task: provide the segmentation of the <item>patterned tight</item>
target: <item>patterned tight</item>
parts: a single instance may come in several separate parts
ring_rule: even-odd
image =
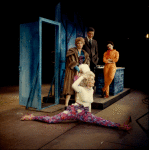
[[[61,122],[65,120],[79,120],[85,122],[92,123],[103,126],[110,127],[118,128],[120,125],[119,123],[115,123],[108,120],[103,119],[100,117],[98,117],[94,115],[89,112],[88,111],[88,107],[84,107],[83,105],[77,104],[79,105],[74,106],[76,105],[71,105],[67,107],[67,110],[62,112],[57,115],[51,117],[49,116],[37,116],[33,117],[33,120],[41,121],[49,123],[56,123]]]

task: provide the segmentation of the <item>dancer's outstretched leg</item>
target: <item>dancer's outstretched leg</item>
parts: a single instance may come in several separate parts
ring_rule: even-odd
[[[24,120],[29,120],[40,121],[50,123],[56,123],[61,122],[65,120],[74,120],[75,119],[74,115],[72,115],[71,111],[66,110],[66,111],[60,113],[54,116],[49,117],[51,116],[40,116],[26,115],[21,118],[22,122]]]
[[[75,109],[73,105],[71,105],[66,108],[68,109],[54,116],[35,116],[31,114],[32,115],[26,115],[21,118],[22,122],[24,120],[30,120],[41,121],[49,123],[56,123],[61,122],[65,120],[76,120],[76,113]]]
[[[116,127],[116,128],[120,126],[120,124],[119,123],[115,123],[109,120],[106,120],[101,117],[98,117],[94,115],[89,112],[85,114],[84,122],[85,120],[85,122],[94,123],[102,126],[111,127]]]
[[[106,120],[100,117],[98,117],[94,115],[89,112],[85,113],[85,111],[83,111],[77,115],[77,119],[82,121],[85,122],[92,123],[103,126],[108,127],[112,127],[121,129],[126,130],[132,129],[131,128],[128,124],[130,123],[130,117],[128,118],[126,122],[122,125],[119,123],[115,123],[109,120]]]
[[[49,123],[57,123],[61,122],[65,120],[69,120],[73,119],[73,116],[72,116],[70,111],[64,111],[64,112],[57,114],[59,115],[51,116],[52,117],[48,116],[37,116],[33,117],[33,120],[46,122]]]

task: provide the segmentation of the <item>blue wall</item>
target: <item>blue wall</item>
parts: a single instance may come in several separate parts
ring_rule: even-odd
[[[74,47],[75,47],[75,39],[78,37],[85,37],[85,36],[87,29],[85,26],[81,17],[78,13],[74,12],[73,13],[71,12],[68,16],[65,11],[63,11],[61,3],[60,3],[56,6],[55,11],[55,21],[57,21],[61,23],[61,37],[60,42],[61,40],[60,57],[60,81],[61,93],[63,89],[64,80],[65,76],[65,71],[66,57],[66,53],[69,48]]]

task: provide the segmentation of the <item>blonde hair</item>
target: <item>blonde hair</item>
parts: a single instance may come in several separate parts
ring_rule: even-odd
[[[80,37],[77,37],[75,40],[75,45],[77,45],[77,44],[80,40],[83,44],[84,45],[85,45],[85,41],[84,38]]]
[[[87,79],[83,79],[80,84],[80,86],[86,87],[89,79],[92,77],[95,78],[95,74],[91,71],[87,71],[85,74],[87,77]],[[82,73],[82,75],[83,75],[83,74]]]

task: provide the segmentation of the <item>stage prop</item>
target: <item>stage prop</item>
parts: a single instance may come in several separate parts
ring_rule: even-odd
[[[72,16],[70,22],[68,15],[63,12],[61,8],[61,2],[55,8],[55,21],[39,17],[39,20],[35,22],[20,24],[20,49],[19,80],[19,104],[26,106],[26,108],[32,107],[39,110],[59,104],[60,93],[62,93],[65,75],[66,53],[68,49],[75,46],[75,39],[78,37],[85,37],[87,29],[83,23],[81,16],[73,11],[69,12]],[[42,85],[42,22],[56,26],[55,27],[55,59],[54,74],[49,92],[46,97],[43,97],[43,102],[48,103],[54,103],[50,106],[44,105],[47,107],[42,107],[41,87]],[[54,84],[54,97],[51,97],[52,89],[53,82]],[[49,71],[48,65],[46,70]]]
[[[113,80],[109,88],[110,89],[109,91],[109,95],[116,95],[121,92],[123,91],[124,87],[124,69],[126,68],[122,67],[117,67],[116,70],[116,72]],[[101,95],[102,93],[102,89],[104,86],[104,75],[103,71],[104,67],[98,67],[98,65],[95,69],[96,78],[95,80],[96,90],[96,94],[97,94]]]
[[[55,83],[55,104],[53,105],[57,105],[59,102],[58,92],[59,82],[59,64],[60,44],[60,23],[58,22],[47,19],[40,17],[39,16],[39,20],[36,22],[21,24],[20,27],[20,51],[19,78],[19,104],[22,105],[26,106],[26,108],[31,107],[35,108],[38,110],[44,109],[42,108],[41,107],[41,97],[42,71],[42,22],[45,22],[49,24],[55,25],[55,42],[56,40],[55,47],[55,59],[56,57],[55,61],[55,73],[54,77]]]

